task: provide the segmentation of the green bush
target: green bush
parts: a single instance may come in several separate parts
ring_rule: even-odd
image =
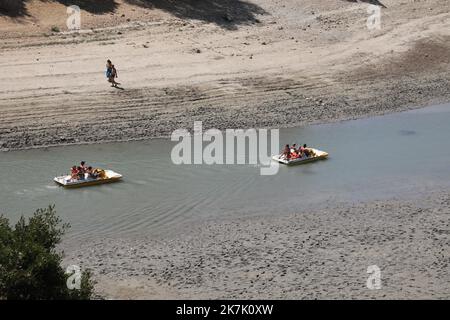
[[[2,10],[2,9],[8,12],[9,11],[13,11],[18,10],[23,7],[23,1],[15,0],[0,0],[0,10]]]
[[[61,224],[61,219],[57,217],[53,205],[45,209],[38,209],[28,221],[22,216],[13,229],[10,225],[8,219],[0,214],[0,300],[5,299],[90,299],[93,290],[93,286],[89,271],[82,272],[80,289],[69,289],[66,283],[69,277],[61,266],[62,254],[57,252],[55,248],[68,228],[69,224]]]

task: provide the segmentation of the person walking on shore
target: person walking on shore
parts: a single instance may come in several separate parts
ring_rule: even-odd
[[[115,67],[112,63],[108,58],[106,66],[106,75],[108,79],[108,80],[112,85],[110,86],[114,87],[118,87],[116,86],[121,83],[119,83],[115,81],[115,78],[119,78],[118,77],[117,71]]]

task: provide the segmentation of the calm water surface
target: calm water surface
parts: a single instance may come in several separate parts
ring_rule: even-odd
[[[296,212],[303,208],[338,201],[356,201],[398,196],[431,188],[448,188],[450,184],[450,104],[379,117],[329,124],[286,129],[280,131],[281,143],[307,143],[330,153],[330,159],[306,165],[293,167],[280,166],[279,173],[273,176],[261,176],[259,167],[252,165],[173,165],[169,155],[174,143],[163,139],[136,142],[78,146],[0,153],[0,211],[14,221],[22,214],[29,215],[34,209],[56,203],[57,213],[73,225],[68,236],[76,238],[99,236],[147,235],[170,232],[186,223],[216,217],[239,217],[254,214],[280,215],[284,212]],[[68,170],[71,165],[80,160],[86,160],[92,165],[110,168],[123,174],[125,178],[121,183],[71,190],[66,190],[54,184],[52,178]]]

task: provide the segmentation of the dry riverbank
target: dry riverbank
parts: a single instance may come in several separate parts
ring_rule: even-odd
[[[205,128],[285,127],[309,123],[334,121],[396,111],[450,101],[450,30],[450,15],[446,0],[403,1],[385,0],[381,9],[381,30],[368,30],[366,26],[368,4],[341,0],[297,1],[254,0],[249,3],[234,1],[189,5],[187,0],[179,0],[177,9],[156,1],[152,7],[117,0],[101,10],[85,5],[82,15],[85,30],[78,34],[49,31],[53,24],[63,31],[67,12],[60,1],[29,0],[16,17],[0,16],[0,27],[4,41],[0,46],[0,150],[6,150],[67,144],[138,139],[167,136],[176,128],[192,128],[193,120],[203,120]],[[106,58],[111,58],[118,68],[123,90],[109,87],[104,76],[104,66]]]

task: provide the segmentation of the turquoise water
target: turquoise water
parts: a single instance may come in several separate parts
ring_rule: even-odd
[[[373,118],[280,130],[280,143],[307,143],[331,154],[328,160],[292,167],[281,166],[277,175],[261,176],[259,167],[255,165],[173,165],[169,154],[174,144],[170,140],[160,139],[137,142],[74,146],[0,153],[0,211],[14,221],[22,214],[29,215],[34,209],[54,203],[59,215],[73,225],[68,236],[78,238],[97,236],[123,236],[148,235],[171,232],[184,224],[217,217],[241,217],[254,214],[278,215],[287,212],[298,212],[305,208],[343,201],[360,201],[413,194],[432,188],[448,188],[450,179],[450,104]],[[124,175],[124,182],[67,191],[53,183],[52,178],[67,171],[71,165],[80,160],[86,160],[92,165],[110,168]]]

